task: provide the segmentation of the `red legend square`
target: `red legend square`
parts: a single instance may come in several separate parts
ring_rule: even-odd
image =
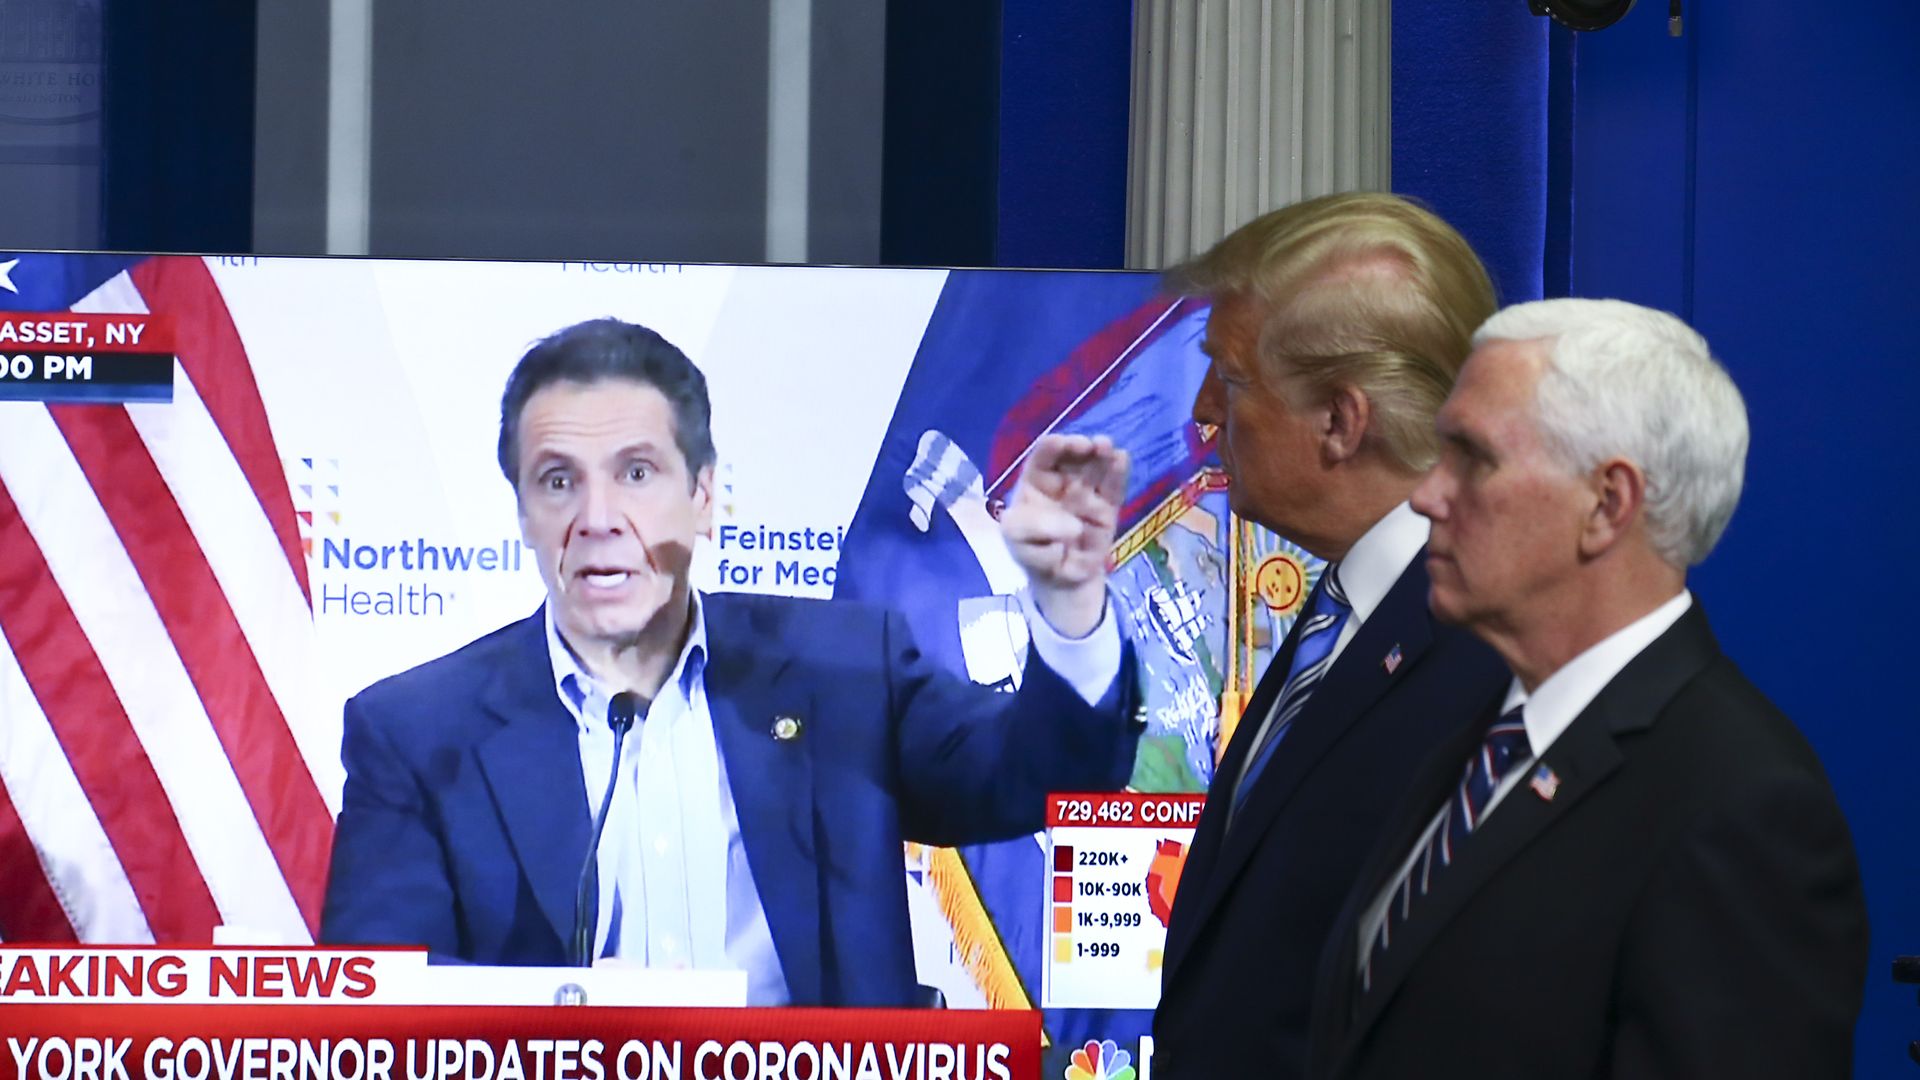
[[[1073,866],[1073,847],[1068,845],[1055,846],[1053,868],[1057,872],[1070,872]]]
[[[1054,879],[1053,896],[1054,902],[1069,902],[1073,894],[1071,875],[1058,875]]]

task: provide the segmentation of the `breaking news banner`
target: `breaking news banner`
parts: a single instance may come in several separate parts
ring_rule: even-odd
[[[1050,936],[1042,1001],[1047,1008],[1152,1009],[1158,1002],[1165,942],[1172,903],[1206,797],[1199,795],[1130,793],[1053,794],[1048,807],[1051,876],[1045,909]]]
[[[424,953],[403,951],[0,949],[0,1080],[688,1080],[1036,1080],[1040,1075],[1040,1017],[1036,1012],[436,1005],[415,1002],[430,985]]]
[[[172,400],[174,359],[165,323],[142,316],[59,313],[0,314],[0,401],[124,403],[129,402],[164,402]]]

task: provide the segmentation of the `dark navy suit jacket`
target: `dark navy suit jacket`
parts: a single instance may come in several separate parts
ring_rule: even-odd
[[[1164,956],[1162,998],[1153,1020],[1155,1080],[1206,1080],[1242,1076],[1296,1078],[1304,1072],[1317,962],[1325,940],[1367,856],[1421,763],[1442,742],[1497,707],[1510,677],[1496,654],[1464,631],[1437,623],[1429,612],[1424,548],[1359,628],[1288,730],[1227,831],[1227,809],[1252,741],[1285,681],[1296,643],[1290,634],[1262,677],[1218,769],[1177,889]]]
[[[1552,783],[1515,787],[1464,842],[1374,965],[1370,990],[1357,988],[1357,929],[1366,906],[1384,889],[1459,778],[1482,730],[1464,730],[1415,777],[1333,931],[1321,962],[1308,1076],[1346,1079],[1460,1075],[1502,1080],[1751,1077],[1839,1080],[1848,1077],[1868,958],[1868,922],[1859,870],[1844,818],[1818,760],[1800,733],[1723,655],[1698,604],[1617,674],[1541,756]]]
[[[1139,728],[1130,648],[1113,692],[1095,709],[1038,659],[1030,661],[1017,695],[996,694],[939,670],[916,648],[901,617],[855,604],[719,594],[704,597],[709,651],[705,687],[745,846],[793,1005],[904,1006],[917,999],[902,860],[902,839],[948,846],[1007,838],[1041,829],[1049,790],[1118,789],[1130,775]],[[346,704],[343,744],[346,779],[320,936],[324,942],[422,945],[443,957],[487,964],[565,964],[577,878],[586,854],[591,822],[575,724],[557,696],[540,612],[454,652],[370,687]],[[798,738],[774,739],[772,721],[783,714],[802,719]]]

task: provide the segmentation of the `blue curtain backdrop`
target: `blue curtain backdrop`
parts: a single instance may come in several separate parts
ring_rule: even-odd
[[[1459,229],[1486,263],[1502,304],[1542,297],[1549,200],[1548,170],[1549,22],[1530,14],[1523,0],[1465,3],[1458,0],[1396,0],[1393,6],[1392,81],[1392,188],[1422,201]]]
[[[1920,583],[1912,555],[1911,413],[1920,396],[1920,355],[1912,330],[1912,254],[1920,237],[1920,151],[1911,135],[1920,95],[1910,51],[1920,36],[1920,6],[1897,0],[1829,6],[1778,0],[1687,0],[1685,38],[1667,37],[1664,4],[1642,3],[1617,27],[1578,39],[1574,81],[1571,288],[1577,295],[1622,297],[1683,313],[1708,339],[1746,396],[1752,430],[1745,493],[1720,547],[1693,575],[1693,585],[1726,651],[1806,733],[1826,767],[1850,824],[1867,891],[1873,939],[1863,1015],[1856,1036],[1855,1076],[1889,1080],[1915,1075],[1905,1045],[1920,1034],[1914,991],[1889,979],[1893,955],[1920,953],[1920,862],[1912,836],[1920,820],[1920,790],[1911,780],[1920,756],[1920,724],[1903,676]]]

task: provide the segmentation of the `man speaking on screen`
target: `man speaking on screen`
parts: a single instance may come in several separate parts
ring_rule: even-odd
[[[1051,437],[1037,446],[1001,526],[1032,587],[1023,599],[1034,642],[1019,693],[999,695],[934,668],[896,615],[845,603],[697,592],[688,581],[695,540],[712,529],[715,459],[705,378],[680,350],[647,328],[606,318],[565,328],[535,345],[516,365],[502,397],[499,459],[548,594],[541,609],[450,654],[375,684],[346,703],[342,754],[347,773],[320,936],[327,943],[423,945],[439,958],[508,965],[620,962],[657,968],[746,971],[749,1004],[901,1006],[918,1000],[900,843],[979,843],[1037,831],[1049,790],[1113,789],[1129,777],[1138,735],[1131,659],[1106,598],[1106,564],[1125,487],[1128,459],[1105,438]]]

